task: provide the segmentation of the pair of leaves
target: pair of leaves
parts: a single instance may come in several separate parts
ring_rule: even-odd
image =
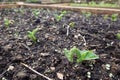
[[[62,11],[60,15],[55,15],[56,20],[59,21],[61,20],[63,16],[67,13],[66,11]]]
[[[40,13],[39,9],[36,9],[32,11],[32,14],[36,17],[38,17]]]
[[[111,17],[112,22],[113,21],[117,21],[118,17],[118,14],[112,14]]]
[[[36,43],[37,41],[37,39],[35,35],[37,33],[38,29],[38,28],[34,29],[32,31],[28,31],[28,36],[32,41]]]
[[[120,33],[117,33],[116,35],[118,40],[119,39],[120,41]]]
[[[4,23],[6,27],[9,27],[10,24],[13,24],[14,21],[13,20],[5,19],[4,18]]]
[[[70,62],[73,62],[74,55],[78,56],[77,57],[76,61],[77,63],[81,62],[85,60],[89,60],[98,59],[100,57],[97,55],[93,53],[95,52],[88,50],[84,50],[82,51],[75,47],[73,47],[73,48],[69,50],[65,49],[64,48],[64,53],[67,58]]]

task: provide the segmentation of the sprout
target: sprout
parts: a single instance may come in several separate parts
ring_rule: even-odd
[[[117,21],[118,15],[119,14],[112,14],[111,17],[112,22],[113,21]]]
[[[88,12],[85,14],[86,18],[90,18],[92,15],[92,13],[90,12]]]
[[[55,19],[59,22],[67,12],[66,11],[62,11],[60,15],[55,14],[57,15],[55,15]]]
[[[37,18],[39,16],[40,12],[38,9],[34,9],[32,12],[33,15]]]
[[[9,27],[9,25],[14,23],[14,21],[13,20],[5,19],[4,18],[4,23],[7,28]]]
[[[120,33],[117,33],[116,35],[118,40],[119,39],[120,41]]]
[[[37,41],[37,39],[35,35],[37,33],[38,29],[38,28],[34,29],[32,31],[28,31],[28,36],[27,34],[28,38],[30,38],[35,44]]]
[[[69,25],[70,27],[74,27],[75,26],[75,22],[70,22]]]
[[[107,20],[109,15],[107,13],[105,16],[104,14],[104,19]]]
[[[75,54],[77,57],[76,61],[77,63],[81,62],[85,60],[89,60],[98,59],[100,57],[92,52],[94,51],[88,50],[84,50],[82,51],[75,47],[73,47],[73,48],[69,50],[65,49],[64,48],[64,53],[67,58],[70,62],[73,62],[73,58]]]

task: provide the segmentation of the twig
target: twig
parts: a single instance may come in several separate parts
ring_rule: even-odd
[[[23,43],[20,44],[22,45],[27,49],[30,51],[30,48],[26,45]]]
[[[54,80],[52,79],[51,79],[48,77],[40,73],[32,68],[26,64],[24,63],[22,63],[20,64],[29,69],[40,76],[41,76],[47,79],[48,80]]]
[[[9,71],[9,66],[7,69],[3,71],[0,75],[0,80],[6,72]],[[11,62],[6,65],[8,66],[9,65],[10,67],[11,63]]]
[[[68,37],[69,33],[69,30],[70,26],[68,24],[67,28],[67,32],[66,34]]]
[[[80,38],[81,36],[84,42],[84,46],[88,45],[87,44],[86,39],[85,41],[85,36],[83,36],[80,34],[79,33]]]
[[[7,70],[3,71],[0,75],[0,80],[3,76],[3,75],[8,71]]]

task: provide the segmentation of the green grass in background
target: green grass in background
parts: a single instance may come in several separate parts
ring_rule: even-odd
[[[116,4],[114,4],[101,2],[97,4],[97,3],[93,1],[91,2],[87,3],[89,4],[85,3],[71,3],[70,6],[81,7],[79,6],[90,7],[120,7]]]

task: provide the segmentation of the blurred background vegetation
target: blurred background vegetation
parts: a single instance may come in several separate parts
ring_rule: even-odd
[[[115,7],[120,7],[120,0],[0,0],[0,2],[15,2],[19,1],[28,2],[33,2],[38,3],[36,2],[43,3],[65,3],[63,2],[73,3],[69,5],[74,6],[100,6],[105,5],[107,8],[108,6]],[[75,3],[77,4],[74,4]]]

